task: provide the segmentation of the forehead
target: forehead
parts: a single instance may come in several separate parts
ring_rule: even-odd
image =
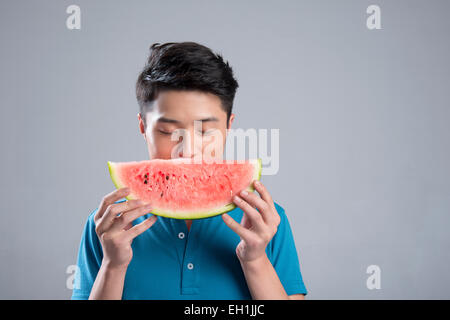
[[[172,90],[160,92],[157,98],[154,102],[153,109],[153,117],[163,117],[173,119],[182,122],[189,122],[202,118],[215,117],[221,120],[226,118],[226,113],[222,106],[220,98],[213,94],[199,91],[187,90],[177,91]]]

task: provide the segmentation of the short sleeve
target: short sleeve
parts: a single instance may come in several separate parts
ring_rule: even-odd
[[[74,285],[71,300],[87,300],[101,265],[103,254],[100,242],[95,231],[95,227],[94,216],[98,209],[97,207],[89,216],[84,227],[79,248],[77,260],[77,268],[76,268]]]
[[[280,217],[280,223],[278,227],[277,232],[269,244],[268,247],[272,264],[285,290],[288,295],[299,294],[303,294],[307,295],[307,291],[302,278],[299,261],[294,239],[288,219],[283,208],[275,202],[275,206]]]

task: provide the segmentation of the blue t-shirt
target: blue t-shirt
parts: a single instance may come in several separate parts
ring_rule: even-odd
[[[159,216],[154,225],[132,241],[133,257],[128,267],[125,278],[122,299],[164,300],[197,299],[211,300],[218,299],[231,300],[252,299],[239,261],[235,252],[236,247],[240,241],[240,237],[223,222],[221,215],[208,218],[193,220],[189,231],[184,220],[168,218]],[[302,277],[297,253],[289,222],[283,208],[275,203],[276,208],[281,219],[277,232],[266,248],[266,252],[287,294],[307,293]],[[75,283],[71,299],[88,299],[92,287],[102,262],[102,247],[95,230],[94,216],[98,209],[97,207],[89,216],[85,225],[79,249],[77,263],[78,269],[75,275]],[[227,213],[239,223],[244,212],[238,207]],[[152,215],[148,214],[135,220],[133,226]],[[123,199],[115,203],[126,201]]]

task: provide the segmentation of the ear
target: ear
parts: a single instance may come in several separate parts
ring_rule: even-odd
[[[235,115],[233,112],[230,116],[228,123],[227,132],[228,134],[229,128],[230,130],[235,117]]]
[[[139,127],[140,133],[144,135],[144,139],[146,139],[145,132],[145,128],[143,120],[141,116],[140,111],[137,115],[139,123]]]

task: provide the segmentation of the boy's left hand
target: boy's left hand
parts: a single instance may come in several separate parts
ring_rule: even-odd
[[[241,192],[241,197],[235,196],[233,202],[245,212],[240,223],[238,223],[227,214],[222,214],[222,217],[227,226],[231,228],[234,232],[240,236],[241,240],[236,248],[236,254],[241,262],[248,262],[256,260],[264,256],[266,247],[277,231],[278,226],[280,222],[280,217],[276,209],[271,196],[263,184],[256,179],[253,184],[260,197],[253,192]]]

